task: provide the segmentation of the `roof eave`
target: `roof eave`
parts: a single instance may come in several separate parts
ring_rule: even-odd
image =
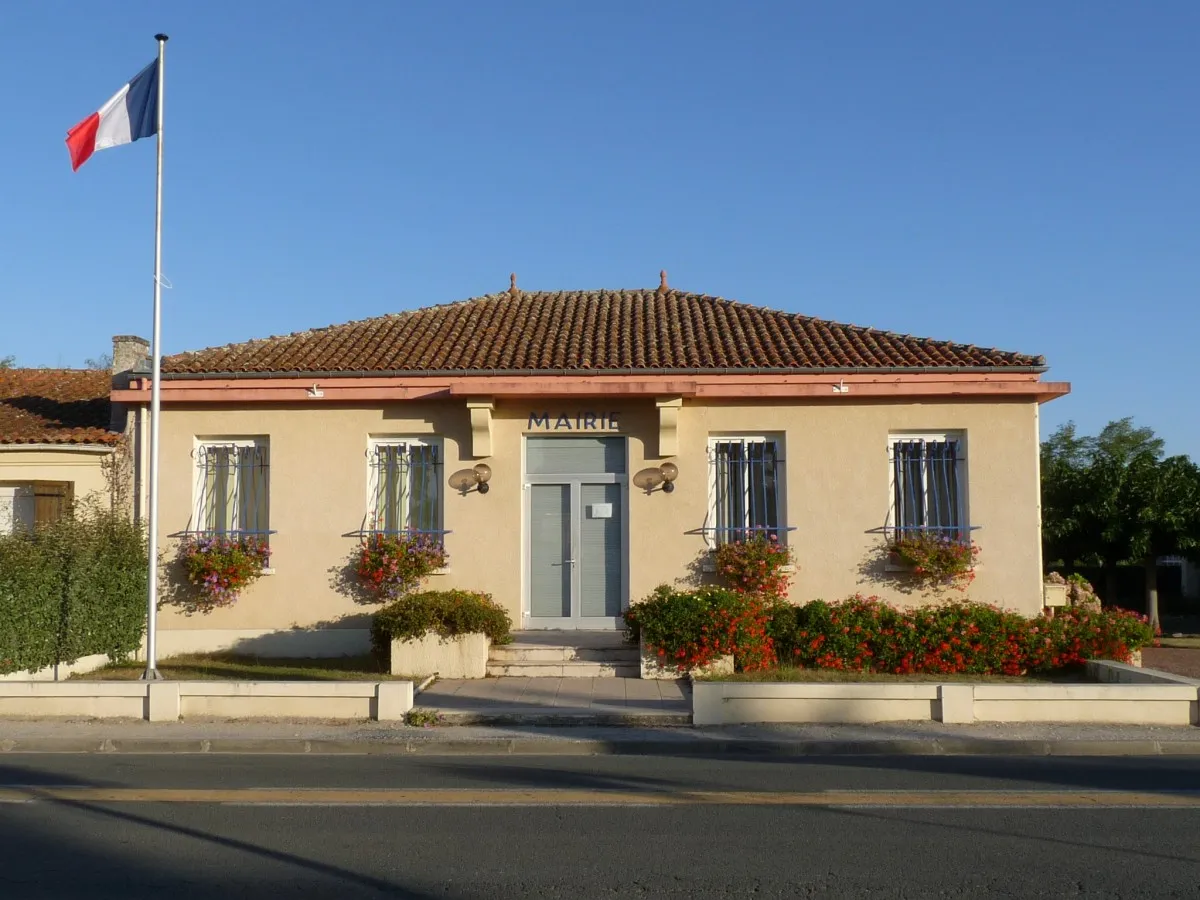
[[[895,367],[867,367],[687,368],[495,369],[399,370],[361,370],[347,371],[329,370],[165,372],[161,375],[164,381],[179,380],[292,378],[299,379],[422,377],[519,377],[625,375],[639,377],[650,375],[704,375],[717,376],[740,375],[822,375],[989,374],[1043,374],[1049,370],[1048,365],[1003,365],[995,366]]]

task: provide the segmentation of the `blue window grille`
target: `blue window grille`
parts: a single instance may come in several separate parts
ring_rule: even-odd
[[[442,527],[442,501],[441,488],[443,464],[438,444],[401,441],[377,442],[370,451],[370,508],[368,512],[367,534],[416,534],[430,536],[438,540],[446,533]]]
[[[711,533],[718,545],[747,539],[757,535],[773,535],[782,542],[788,529],[781,522],[780,480],[782,460],[775,440],[756,438],[723,438],[710,442],[709,451],[710,487],[714,525],[705,531]]]
[[[267,445],[262,442],[237,441],[225,443],[203,443],[196,450],[199,489],[194,529],[190,533],[209,537],[218,536],[233,538],[249,537],[267,541],[271,535],[269,517],[269,454]]]
[[[933,440],[914,438],[893,440],[891,445],[892,503],[888,532],[895,539],[915,533],[932,533],[950,538],[967,539],[970,529],[964,518],[964,470],[966,459],[958,440],[952,438]]]

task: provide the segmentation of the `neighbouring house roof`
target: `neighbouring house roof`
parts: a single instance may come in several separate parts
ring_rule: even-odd
[[[711,296],[661,289],[540,292],[512,291],[292,334],[175,355],[162,361],[166,377],[201,377],[205,375],[320,373],[324,375],[474,373],[486,374],[676,372],[926,371],[972,370],[1041,371],[1046,365],[1042,357],[898,334],[759,307]]]
[[[109,430],[112,376],[108,370],[87,370],[10,368],[0,370],[0,444],[115,444],[121,436]]]

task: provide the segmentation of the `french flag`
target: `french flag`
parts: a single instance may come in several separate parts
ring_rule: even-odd
[[[125,85],[95,113],[89,116],[69,130],[66,141],[71,157],[72,168],[77,171],[96,151],[132,142],[157,134],[159,69],[157,60],[147,66]]]

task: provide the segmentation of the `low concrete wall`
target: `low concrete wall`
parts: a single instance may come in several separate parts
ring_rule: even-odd
[[[489,639],[482,633],[469,634],[445,638],[431,632],[417,640],[392,640],[390,652],[390,672],[395,675],[413,675],[422,676],[435,674],[442,678],[464,678],[473,679],[486,677],[489,647]]]
[[[85,674],[101,668],[108,664],[110,660],[108,656],[103,654],[97,654],[79,658],[73,663],[65,663],[48,667],[35,671],[25,670],[4,675],[0,675],[0,682],[9,681],[54,681],[65,680],[74,674]]]
[[[27,681],[0,683],[0,716],[31,717],[142,718],[148,717],[148,699],[147,684],[139,682],[63,682]]]
[[[1185,684],[1102,684],[1098,685],[1010,684],[999,685],[862,683],[858,684],[772,683],[698,681],[693,686],[693,724],[701,725],[773,723],[861,723],[932,720],[948,723],[997,722],[1056,722],[1161,725],[1200,725],[1200,686]]]
[[[1139,684],[1179,684],[1200,686],[1200,679],[1194,679],[1159,670],[1115,662],[1114,661],[1088,661],[1086,668],[1088,676],[1102,683]]]
[[[973,708],[974,722],[1053,722],[1158,725],[1182,725],[1197,724],[1197,703],[1200,699],[1200,691],[1194,686],[1158,684],[1106,684],[1098,685],[973,685]]]
[[[241,718],[288,718],[401,720],[413,706],[413,683],[406,681],[370,682],[236,682],[205,681],[187,682],[79,682],[0,682],[0,716],[35,717],[131,718],[166,721],[192,717]]]
[[[699,725],[767,723],[865,723],[891,721],[929,720],[933,717],[933,707],[938,698],[938,686],[931,684],[863,684],[769,683],[697,681],[693,684],[693,723]]]

